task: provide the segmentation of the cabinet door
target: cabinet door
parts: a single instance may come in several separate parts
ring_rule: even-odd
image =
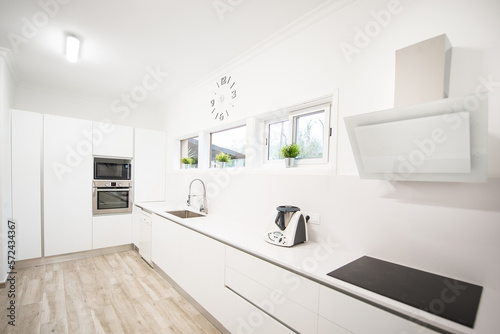
[[[132,214],[110,214],[108,215],[97,215],[93,217],[93,249],[131,244],[132,220]]]
[[[152,241],[152,261],[156,264],[172,279],[190,295],[195,295],[199,282],[200,277],[198,275],[199,254],[198,233],[192,231],[178,224],[160,216],[153,214]]]
[[[324,286],[320,286],[320,293],[319,314],[336,325],[354,333],[364,334],[379,333],[395,334],[406,333],[415,333],[424,334],[437,333],[432,330],[368,304],[344,294]]]
[[[157,201],[163,201],[165,198],[165,183],[166,135],[164,132],[135,128],[135,149],[133,169],[135,170],[134,175],[134,198],[135,202]]]
[[[177,250],[176,251],[177,241],[177,236],[173,235],[174,231],[170,222],[166,219],[155,214],[152,214],[152,244],[151,257],[153,262],[168,275],[173,279],[177,276],[176,272],[178,271]]]
[[[45,256],[49,256],[92,249],[92,144],[88,137],[92,130],[92,121],[82,120],[50,115],[44,115],[44,240]]]
[[[92,138],[93,148],[93,155],[102,156],[118,157],[133,158],[133,128],[131,127],[99,122],[93,122]]]
[[[41,161],[42,148],[41,144],[43,123],[43,114],[13,110],[12,113],[12,194],[13,216],[17,226],[17,234],[16,255],[18,260],[22,260],[42,257],[41,234]]]

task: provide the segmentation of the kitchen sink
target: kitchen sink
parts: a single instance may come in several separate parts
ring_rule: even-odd
[[[174,211],[167,211],[165,212],[176,216],[180,218],[188,218],[205,217],[205,215],[191,211],[187,210],[178,210]]]

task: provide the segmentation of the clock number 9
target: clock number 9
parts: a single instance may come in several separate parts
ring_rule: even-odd
[[[215,103],[215,99],[212,99],[210,103],[211,103],[211,107],[214,107]]]

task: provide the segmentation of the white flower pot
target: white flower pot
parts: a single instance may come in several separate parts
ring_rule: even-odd
[[[295,158],[284,158],[285,162],[286,169],[287,168],[294,167],[295,165]]]

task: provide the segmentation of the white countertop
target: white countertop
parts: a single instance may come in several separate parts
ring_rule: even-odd
[[[290,247],[281,247],[265,242],[263,237],[265,232],[254,226],[239,223],[233,219],[215,214],[209,214],[204,217],[183,219],[167,213],[166,211],[189,209],[195,211],[183,204],[163,202],[134,203],[147,211],[157,214],[177,223],[205,235],[294,272],[329,287],[355,296],[363,300],[391,310],[402,315],[420,320],[431,325],[453,333],[466,333],[483,334],[500,333],[500,293],[484,286],[482,294],[474,329],[456,323],[364,289],[326,275],[331,272],[365,255],[344,250],[339,245],[332,243],[320,243],[312,241]]]

